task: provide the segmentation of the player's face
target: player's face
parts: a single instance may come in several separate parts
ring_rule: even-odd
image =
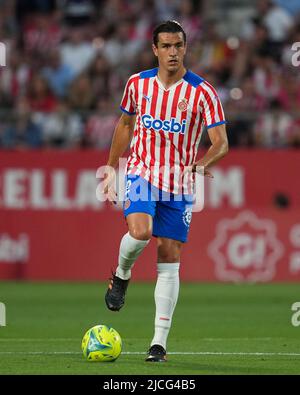
[[[158,57],[159,66],[165,69],[170,72],[174,73],[181,68],[183,64],[183,60],[186,52],[186,46],[182,32],[176,33],[159,33],[157,47],[153,44],[152,46],[154,54]]]

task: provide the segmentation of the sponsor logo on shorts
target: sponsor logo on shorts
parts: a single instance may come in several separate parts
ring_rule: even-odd
[[[191,222],[192,216],[192,208],[186,208],[184,212],[183,213],[183,221],[186,227],[189,227]]]

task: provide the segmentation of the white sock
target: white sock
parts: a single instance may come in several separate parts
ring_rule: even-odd
[[[139,240],[134,238],[127,232],[123,237],[120,244],[119,257],[118,262],[118,266],[116,270],[116,276],[124,280],[127,280],[131,278],[131,268],[133,267],[134,263],[143,250],[150,240]]]
[[[161,263],[157,264],[158,276],[154,295],[155,297],[156,310],[155,321],[155,331],[151,346],[155,344],[160,345],[166,349],[167,338],[170,330],[173,313],[177,302],[179,291],[179,269],[180,263]]]

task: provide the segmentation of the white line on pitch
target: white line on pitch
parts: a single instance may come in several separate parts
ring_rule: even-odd
[[[79,338],[4,338],[0,338],[0,342],[5,342],[14,341],[12,342],[21,341],[19,342],[32,341],[44,342],[51,341],[75,341],[82,340]],[[236,337],[238,338],[201,338],[197,339],[201,342],[202,341],[214,342],[212,341],[250,341],[254,340],[261,341],[268,341],[276,339],[285,339],[283,338],[271,338],[267,337],[257,338],[240,338]],[[137,340],[141,341],[146,339],[138,338],[140,339],[134,338],[124,338],[123,341]]]
[[[207,355],[224,356],[228,355],[247,356],[300,356],[300,353],[276,352],[168,352],[168,355]],[[15,352],[9,351],[0,351],[0,355],[19,355],[17,354],[25,355],[76,355],[81,354],[81,352],[65,351],[44,352],[40,351],[25,352],[19,351]],[[123,355],[146,355],[146,352],[122,352]]]
[[[28,341],[33,342],[37,341],[38,342],[59,341],[77,341],[81,339],[77,338],[2,338],[1,340],[0,338],[0,342],[13,341],[13,342],[18,341],[23,342]]]

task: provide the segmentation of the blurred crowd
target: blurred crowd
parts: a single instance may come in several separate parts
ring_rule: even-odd
[[[298,41],[300,51],[300,0],[289,1],[289,8],[285,8],[285,2],[262,0],[253,1],[252,13],[246,13],[238,29],[238,33],[232,34],[229,25],[228,34],[218,31],[219,21],[209,10],[209,2],[205,0],[15,0],[0,0],[0,41],[6,45],[6,67],[0,67],[0,149],[57,148],[82,148],[91,147],[102,149],[109,147],[116,122],[120,116],[119,105],[125,84],[129,76],[136,72],[157,66],[151,49],[152,31],[154,26],[164,20],[175,19],[181,23],[187,34],[188,48],[186,59],[187,67],[205,78],[217,89],[222,101],[228,123],[228,133],[231,146],[276,148],[300,147],[300,66],[293,65],[292,59],[297,57],[291,46]],[[203,144],[209,144],[208,137],[204,133]]]

